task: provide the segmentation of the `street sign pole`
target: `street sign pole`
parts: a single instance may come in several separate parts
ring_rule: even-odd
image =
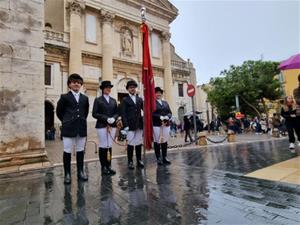
[[[235,95],[236,108],[237,112],[240,112],[239,97],[238,95],[237,95]]]
[[[194,100],[195,90],[196,92],[194,85],[190,84],[188,84],[187,93],[188,96],[191,97],[192,103],[193,120],[194,128],[194,137],[195,139],[194,140],[198,139],[197,138],[197,132],[196,121],[195,106]]]
[[[194,130],[194,139],[196,142],[197,136],[197,132],[196,121],[195,106],[194,100],[194,96],[191,97],[192,101],[192,106],[193,116]]]

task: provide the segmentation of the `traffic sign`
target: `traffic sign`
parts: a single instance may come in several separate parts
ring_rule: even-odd
[[[188,84],[187,93],[187,94],[189,97],[193,97],[195,94],[195,89],[194,85],[190,84]]]
[[[236,112],[235,117],[237,119],[241,119],[245,117],[245,115],[240,112]]]

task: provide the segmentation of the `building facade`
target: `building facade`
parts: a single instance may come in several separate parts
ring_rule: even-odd
[[[46,130],[54,126],[58,127],[60,123],[55,115],[56,104],[61,94],[68,91],[67,80],[70,73],[78,73],[82,75],[85,81],[82,91],[89,97],[91,108],[95,97],[99,96],[99,83],[103,80],[109,80],[113,83],[112,96],[120,102],[127,93],[125,86],[129,79],[135,80],[141,88],[142,46],[142,40],[140,30],[141,19],[140,12],[142,4],[146,9],[146,17],[150,30],[150,40],[151,57],[156,86],[162,87],[165,91],[164,97],[169,103],[175,117],[180,119],[185,112],[191,109],[191,100],[186,94],[187,83],[196,84],[196,75],[192,63],[184,60],[175,53],[175,49],[170,42],[170,23],[178,16],[178,11],[168,0],[148,0],[144,1],[136,0],[45,0],[45,126]],[[89,123],[94,121],[90,114],[88,118]],[[143,96],[141,90],[139,89],[139,95]]]
[[[197,85],[197,93],[196,91],[197,97],[197,102],[196,107],[198,112],[200,112],[200,116],[199,114],[200,119],[204,121],[206,124],[211,122],[213,119],[217,118],[216,110],[214,110],[207,98],[207,94],[205,90],[205,88],[209,88],[209,85],[207,84]]]
[[[282,71],[281,70],[281,74],[279,75],[283,91],[285,96],[289,95],[293,95],[293,90],[298,87],[298,76],[300,73],[300,69],[291,69]]]

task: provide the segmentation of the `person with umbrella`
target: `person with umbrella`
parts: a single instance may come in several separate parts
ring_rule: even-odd
[[[169,104],[165,101],[162,100],[162,98],[163,90],[159,87],[155,87],[156,106],[156,110],[152,113],[153,127],[153,131],[154,149],[158,165],[169,164],[171,164],[167,157],[167,152],[168,142],[170,135],[170,120],[172,116],[172,113],[170,109]],[[162,154],[162,159],[161,156],[161,152]]]

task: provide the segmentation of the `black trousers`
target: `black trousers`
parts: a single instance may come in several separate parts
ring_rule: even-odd
[[[191,142],[192,142],[192,138],[190,133],[190,129],[186,130],[185,131],[185,141],[187,141],[187,137],[189,137],[190,141]]]
[[[297,138],[300,143],[300,117],[297,117],[295,121],[289,123],[289,122],[286,123],[286,127],[288,132],[289,140],[290,143],[295,143],[295,132],[296,134]]]

